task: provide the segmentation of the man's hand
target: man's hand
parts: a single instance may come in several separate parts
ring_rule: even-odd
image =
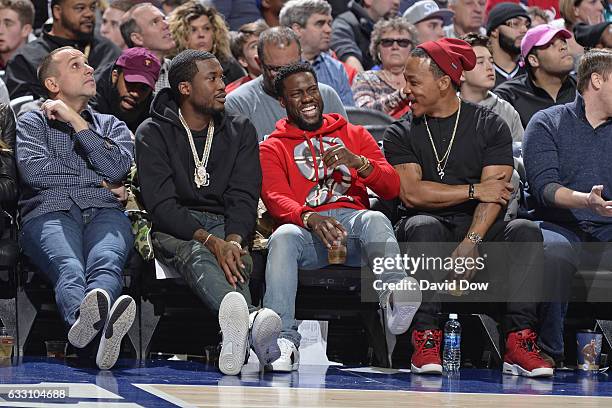
[[[512,183],[505,181],[505,173],[499,173],[493,177],[486,179],[480,183],[474,185],[474,197],[481,202],[488,203],[497,203],[506,206],[511,197],[512,192],[514,189]]]
[[[612,201],[607,201],[602,198],[603,185],[595,185],[590,192],[587,197],[587,208],[599,215],[606,217],[612,217]]]
[[[458,273],[454,270],[451,275],[456,279],[462,279],[470,281],[473,279],[477,271],[475,267],[476,265],[476,260],[479,256],[478,245],[466,238],[460,242],[458,246],[451,255],[454,265],[457,258],[463,258],[464,260],[462,265],[466,268],[464,273]],[[470,268],[465,267],[466,259],[471,259],[468,263],[474,267]]]
[[[236,289],[237,282],[244,283],[245,281],[244,271],[246,267],[240,257],[249,253],[244,249],[240,250],[238,246],[222,239],[213,236],[207,241],[207,246],[209,249],[215,256],[225,275],[228,282]]]
[[[87,129],[89,125],[79,114],[61,100],[54,100],[48,99],[41,105],[41,109],[46,117],[52,120],[57,120],[71,124],[76,132]]]
[[[337,220],[332,217],[322,216],[314,212],[308,219],[308,223],[307,227],[311,229],[315,234],[323,243],[328,249],[331,248],[334,243],[342,241],[347,235],[347,233],[343,226]]]
[[[128,192],[126,188],[123,184],[119,183],[120,184],[110,184],[103,180],[102,183],[102,187],[108,189],[117,199],[119,201],[124,204],[127,202],[128,198]]]
[[[325,151],[322,158],[324,162],[327,167],[336,168],[342,165],[346,165],[347,167],[356,169],[360,168],[363,164],[359,156],[353,153],[343,145],[336,145],[331,147]]]

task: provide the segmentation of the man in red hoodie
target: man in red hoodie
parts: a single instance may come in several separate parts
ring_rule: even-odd
[[[271,364],[273,371],[292,371],[298,368],[300,339],[294,317],[298,275],[298,269],[317,269],[328,265],[328,249],[339,242],[346,242],[346,266],[360,266],[366,263],[378,276],[374,284],[386,313],[387,326],[392,334],[401,334],[407,330],[420,304],[421,296],[414,278],[408,276],[401,266],[380,268],[380,259],[399,257],[400,251],[391,223],[382,213],[369,210],[368,187],[384,199],[396,198],[399,192],[399,176],[388,163],[373,138],[364,128],[351,125],[339,114],[323,114],[323,104],[315,73],[308,63],[297,63],[283,68],[276,77],[275,86],[281,105],[286,109],[288,117],[277,122],[276,129],[259,148],[263,175],[262,198],[268,210],[280,226],[271,236],[268,245],[269,251],[266,268],[266,292],[263,305],[279,313],[282,321],[282,329],[279,338],[281,357]]]

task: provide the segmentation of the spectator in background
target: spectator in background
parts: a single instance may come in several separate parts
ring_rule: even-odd
[[[186,49],[192,49],[209,52],[215,55],[224,69],[224,80],[226,85],[243,77],[245,73],[242,67],[231,54],[229,32],[223,16],[219,14],[215,8],[211,6],[204,5],[198,0],[191,0],[175,9],[169,17],[169,26],[176,45],[176,53],[180,52]]]
[[[339,15],[334,21],[332,27],[333,28],[331,46],[340,60],[347,63],[359,71],[369,70],[375,65],[373,57],[369,52],[371,34],[375,23],[382,19],[397,16],[399,8],[399,0],[362,0],[362,3],[356,0],[352,0],[349,4],[349,10]]]
[[[4,70],[8,62],[19,48],[28,42],[28,38],[32,32],[34,19],[34,8],[30,0],[2,0],[0,3],[0,69]]]
[[[286,112],[280,104],[274,86],[274,79],[282,67],[299,62],[301,58],[301,49],[298,37],[292,30],[286,27],[273,27],[263,32],[260,36],[258,44],[258,60],[262,73],[259,77],[242,86],[228,95],[225,106],[228,113],[236,115],[240,114],[249,118],[256,128],[259,141],[263,141],[275,128],[276,122],[286,116]],[[347,116],[345,109],[336,92],[329,86],[320,83],[319,88],[323,99],[325,113],[339,113],[346,118]]]
[[[125,49],[115,63],[102,68],[96,72],[95,76],[97,85],[97,92],[90,104],[94,109],[100,113],[112,115],[125,122],[129,129],[134,133],[138,127],[146,118],[150,117],[150,108],[153,97],[153,89],[158,78],[161,65],[156,56],[149,50],[138,47]]]
[[[548,12],[539,7],[535,6],[533,7],[528,7],[527,12],[532,23],[530,27],[535,27],[539,25],[545,24],[549,24],[554,16],[553,12]]]
[[[612,151],[610,140],[612,133],[612,49],[596,49],[585,52],[578,69],[578,91],[574,101],[538,112],[527,126],[523,145],[524,161],[530,191],[534,199],[534,214],[538,220],[543,234],[546,259],[557,278],[551,282],[556,296],[550,299],[553,303],[547,304],[549,329],[541,332],[544,349],[557,361],[563,361],[563,324],[571,289],[573,276],[580,264],[586,260],[595,260],[596,264],[586,261],[589,267],[610,269],[609,257],[600,252],[604,247],[593,244],[580,248],[580,242],[612,242],[612,168],[610,162]]]
[[[21,47],[8,64],[6,68],[6,84],[9,90],[11,99],[26,95],[32,95],[36,98],[46,95],[46,93],[37,79],[37,69],[42,59],[52,51],[63,46],[71,46],[83,52],[86,56],[89,65],[95,69],[113,61],[119,56],[121,50],[107,39],[94,34],[95,20],[95,15],[97,7],[97,0],[52,0],[51,7],[53,18],[53,23],[49,31],[45,30],[40,38]]]
[[[255,0],[256,6],[260,11],[263,18],[269,27],[275,27],[280,25],[279,14],[286,0]]]
[[[82,52],[71,47],[61,47],[49,53],[42,61],[38,72],[40,82],[49,96],[39,110],[26,113],[18,120],[16,149],[21,190],[19,206],[22,223],[20,241],[23,251],[53,286],[58,310],[65,324],[69,327],[68,339],[75,348],[84,348],[102,331],[96,359],[99,369],[109,369],[116,363],[121,347],[121,341],[132,325],[136,312],[135,301],[129,296],[120,296],[123,289],[123,270],[133,247],[133,237],[130,222],[123,212],[122,200],[127,199],[123,185],[133,161],[133,145],[131,132],[123,122],[113,116],[100,114],[88,107],[89,100],[97,93],[92,69]]]
[[[121,35],[120,28],[121,21],[124,15],[136,2],[132,0],[114,0],[107,7],[102,15],[102,23],[100,27],[100,34],[104,37],[111,41],[121,49],[126,49],[126,44]]]
[[[414,26],[399,16],[388,20],[381,20],[374,26],[369,53],[375,57],[374,62],[381,65],[381,70],[364,71],[358,74],[355,79],[352,86],[356,106],[378,110],[396,118],[400,118],[409,110],[408,101],[402,90],[406,84],[404,76],[404,67],[409,55],[415,44],[417,35]]]
[[[219,13],[223,15],[230,30],[233,31],[238,31],[244,25],[254,22],[262,17],[255,0],[212,0],[212,3],[218,11]]]
[[[504,119],[508,126],[514,142],[522,142],[524,130],[518,112],[506,101],[491,92],[495,84],[494,61],[489,46],[489,38],[475,33],[471,33],[461,38],[471,46],[476,56],[476,64],[473,70],[463,72],[461,79],[460,96],[463,100],[487,107]]]
[[[415,26],[418,34],[418,42],[421,43],[429,41],[435,41],[444,37],[443,26],[445,20],[450,20],[454,15],[453,11],[446,9],[440,9],[436,2],[432,0],[423,0],[415,3],[404,12],[403,17],[404,19]]]
[[[604,8],[605,6],[605,11],[604,16],[605,14],[605,20],[609,22],[612,22],[612,0],[609,0],[605,3]]]
[[[227,85],[225,90],[228,94],[236,89],[240,86],[256,78],[261,74],[261,70],[257,61],[257,50],[258,40],[261,33],[269,28],[262,18],[254,22],[246,24],[240,27],[238,32],[231,36],[230,41],[230,48],[234,57],[247,73],[246,75]]]
[[[505,2],[496,5],[491,11],[488,17],[486,30],[491,42],[490,47],[493,58],[496,78],[495,82],[495,86],[525,73],[525,69],[519,65],[519,60],[521,52],[521,42],[525,34],[529,29],[531,25],[531,21],[526,11],[521,5]]]
[[[302,50],[302,59],[310,62],[316,73],[319,82],[330,86],[335,90],[345,106],[354,106],[353,96],[346,71],[342,63],[332,57],[328,53],[330,45],[332,30],[331,6],[324,0],[292,0],[285,3],[280,13],[280,21],[281,25],[291,28],[298,36]]]
[[[578,44],[586,49],[597,48],[612,48],[612,22],[604,22],[599,24],[591,25],[579,23],[574,26],[574,33],[575,39]]]
[[[590,25],[602,23],[604,20],[604,8],[601,0],[559,0],[560,13],[563,18],[562,22],[565,29],[572,33],[575,25],[579,23],[584,23]],[[568,41],[569,52],[574,57],[574,66],[577,66],[580,56],[584,53],[584,49],[576,42],[573,36]],[[558,22],[558,21],[552,23],[558,23]]]
[[[155,92],[169,86],[168,77],[168,72],[170,60],[166,57],[175,49],[175,42],[172,37],[165,15],[157,8],[149,3],[142,3],[134,6],[124,15],[120,28],[122,36],[128,48],[135,47],[142,47],[152,51],[161,63],[160,74],[155,86]]]
[[[528,31],[522,41],[521,48],[521,55],[526,65],[527,73],[512,80],[506,81],[495,89],[495,93],[503,99],[509,102],[519,113],[523,127],[525,128],[534,114],[551,106],[570,102],[574,100],[576,91],[576,80],[570,74],[573,69],[573,60],[568,50],[567,40],[572,36],[566,29],[556,29],[548,25],[541,25]]]
[[[485,35],[486,33],[483,27],[485,16],[485,10],[486,0],[449,0],[449,9],[453,11],[455,14],[453,18],[453,24],[444,27],[444,36],[450,38],[458,38],[468,33],[473,32],[479,33]]]
[[[4,103],[0,103],[0,206],[1,210],[12,213],[16,207],[18,196],[18,180],[15,156],[15,147],[16,129],[15,116],[10,106]],[[4,225],[0,225],[0,235],[4,236]]]
[[[168,16],[178,7],[186,2],[188,0],[162,0],[161,3],[161,8],[163,13],[167,16]]]

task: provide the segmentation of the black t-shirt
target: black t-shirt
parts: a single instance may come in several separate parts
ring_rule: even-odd
[[[420,165],[422,170],[422,180],[452,185],[475,184],[480,182],[483,167],[494,165],[504,165],[513,166],[512,137],[508,126],[503,119],[487,108],[463,101],[458,126],[443,177],[438,174],[437,163],[430,139],[428,135],[423,117],[414,117],[409,114],[389,127],[384,135],[384,154],[391,165],[415,163]],[[457,114],[456,113],[446,118],[426,118],[440,159],[444,155],[449,145]],[[456,206],[440,209],[425,209],[415,211],[416,214],[424,212],[441,216],[455,215],[459,213],[472,215],[478,202],[471,200]]]

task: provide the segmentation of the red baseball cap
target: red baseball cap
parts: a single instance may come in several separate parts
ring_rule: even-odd
[[[125,48],[114,65],[121,67],[123,71],[125,81],[130,82],[142,83],[148,85],[150,88],[155,89],[155,84],[159,76],[161,65],[157,57],[150,51],[141,47]]]
[[[460,78],[463,71],[470,71],[476,66],[476,56],[471,46],[463,40],[451,38],[443,38],[436,41],[429,41],[418,45],[418,48],[422,48],[436,63],[445,74],[447,74],[456,85],[461,85]]]
[[[521,42],[521,56],[523,61],[533,48],[549,44],[558,34],[563,38],[568,39],[572,37],[572,35],[567,29],[553,27],[547,24],[542,24],[528,30],[523,38]]]

